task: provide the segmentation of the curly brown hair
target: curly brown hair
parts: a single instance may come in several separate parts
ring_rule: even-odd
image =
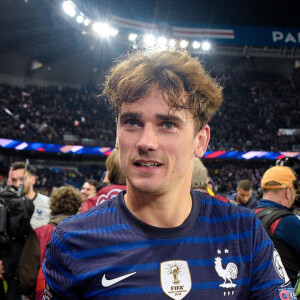
[[[179,109],[186,109],[191,111],[196,122],[196,131],[198,132],[210,119],[213,113],[221,106],[222,100],[222,89],[217,82],[206,73],[201,64],[197,59],[192,57],[186,52],[169,51],[153,52],[138,52],[129,57],[112,68],[106,82],[106,86],[104,92],[108,97],[110,105],[119,113],[123,102],[134,102],[145,97],[150,90],[156,86],[161,92],[172,108]],[[183,96],[187,93],[187,97]]]
[[[70,186],[63,186],[52,190],[50,198],[51,198],[50,207],[52,216],[53,215],[59,214],[61,213],[69,215],[72,215],[77,213],[83,202],[83,199],[81,193],[76,189]]]

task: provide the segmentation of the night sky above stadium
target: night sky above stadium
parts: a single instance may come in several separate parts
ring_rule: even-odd
[[[248,0],[244,1],[238,0],[208,0],[204,1],[196,0],[129,0],[114,0],[108,1],[90,0],[88,1],[80,1],[92,10],[96,7],[98,12],[102,15],[105,14],[113,14],[122,17],[158,23],[163,22],[177,26],[196,25],[234,25],[257,26],[300,28],[299,7],[299,0],[288,1],[270,0]]]

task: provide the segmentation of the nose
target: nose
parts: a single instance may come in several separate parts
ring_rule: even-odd
[[[14,181],[12,185],[16,188],[19,188],[20,184],[21,181],[19,180],[15,180],[17,181]]]
[[[157,150],[158,146],[158,138],[154,128],[152,124],[144,124],[144,126],[140,132],[140,135],[137,142],[137,145],[136,145],[139,150],[146,151],[153,151]]]

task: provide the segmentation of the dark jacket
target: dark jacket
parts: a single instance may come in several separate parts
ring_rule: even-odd
[[[234,192],[227,197],[230,201],[230,202],[239,206],[245,207],[250,209],[254,209],[258,206],[260,202],[253,196],[252,196],[246,204],[241,204],[236,201],[237,192]]]
[[[21,290],[23,295],[34,295],[35,291],[40,264],[40,246],[39,241],[35,233],[32,233],[27,240],[25,244],[20,258],[19,265],[18,274],[19,286]],[[59,215],[51,216],[50,223],[56,226],[56,225],[69,216],[64,214],[57,214]],[[43,227],[42,225],[39,229]]]

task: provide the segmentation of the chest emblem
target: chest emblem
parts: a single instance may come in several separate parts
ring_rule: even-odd
[[[36,210],[38,216],[41,216],[43,213],[43,211],[39,209]]]
[[[161,286],[163,291],[166,295],[172,299],[176,300],[180,300],[184,298],[190,291],[192,286],[192,281],[190,272],[189,267],[187,261],[179,260],[171,260],[173,261],[168,261],[160,263],[160,274]]]
[[[215,265],[215,269],[218,275],[218,276],[222,278],[224,282],[218,286],[227,289],[227,292],[224,292],[224,296],[227,295],[227,296],[235,294],[233,289],[237,286],[236,285],[233,281],[237,278],[238,273],[238,269],[236,264],[232,262],[225,264],[222,263],[222,259],[220,256],[217,256],[214,261]],[[229,249],[225,249],[224,251],[225,255],[229,253]],[[217,250],[219,255],[223,252],[221,250]]]

